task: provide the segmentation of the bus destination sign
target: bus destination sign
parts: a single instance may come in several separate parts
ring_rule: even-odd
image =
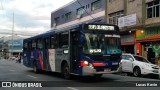
[[[113,26],[101,25],[88,25],[88,29],[91,30],[111,30],[111,31],[115,30],[115,27]]]

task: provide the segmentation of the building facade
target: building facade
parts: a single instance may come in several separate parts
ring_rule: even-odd
[[[128,53],[137,54],[147,58],[150,61],[159,65],[160,65],[160,0],[77,0],[72,2],[67,5],[60,8],[56,10],[51,13],[51,28],[62,28],[71,25],[76,25],[74,24],[93,22],[97,21],[101,22],[105,22],[113,24],[120,25],[119,26],[121,30],[121,40],[122,48],[123,52]]]
[[[51,13],[51,28],[61,28],[82,23],[95,22],[95,21],[100,22],[104,22],[105,20],[105,6],[106,8],[105,2],[107,1],[103,0],[74,0],[74,1],[68,4],[67,5],[56,10]]]

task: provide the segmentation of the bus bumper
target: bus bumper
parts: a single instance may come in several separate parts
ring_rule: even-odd
[[[117,73],[121,72],[121,67],[117,67],[119,68],[116,70],[111,71],[109,70],[99,71],[95,71],[97,70],[88,66],[84,66],[86,67],[82,67],[82,74],[83,76],[87,76],[90,75],[91,76],[97,74],[110,74]]]

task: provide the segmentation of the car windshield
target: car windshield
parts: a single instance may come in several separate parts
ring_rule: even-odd
[[[134,56],[134,58],[138,61],[149,63],[151,63],[149,61],[142,57],[138,56]]]
[[[97,34],[85,33],[84,43],[83,48],[83,52],[86,54],[98,54],[96,53],[103,54],[112,54],[121,53],[120,46],[120,36],[118,35],[111,35],[101,34]]]

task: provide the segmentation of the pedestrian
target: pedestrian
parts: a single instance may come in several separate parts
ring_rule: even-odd
[[[19,63],[19,57],[17,55],[15,59],[17,64],[18,61]]]

